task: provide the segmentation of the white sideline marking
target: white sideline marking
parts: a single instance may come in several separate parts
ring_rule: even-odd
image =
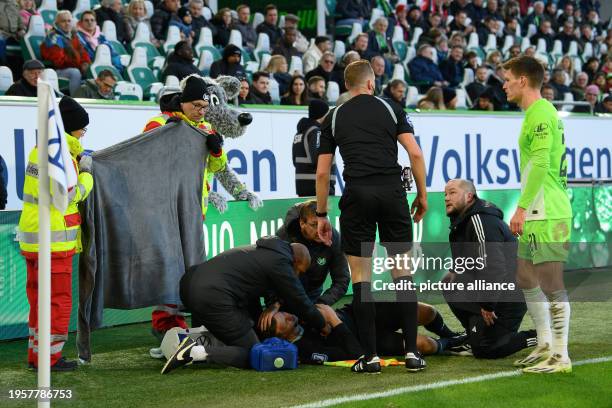
[[[484,375],[462,379],[442,381],[412,386],[402,387],[381,392],[360,394],[323,400],[301,405],[293,406],[293,408],[317,408],[330,406],[348,402],[368,400],[433,389],[443,388],[448,386],[459,385],[492,380],[502,378],[518,376],[522,374],[521,370],[515,370],[511,371],[505,371]],[[578,366],[612,361],[612,356],[601,357],[572,362],[573,366]]]

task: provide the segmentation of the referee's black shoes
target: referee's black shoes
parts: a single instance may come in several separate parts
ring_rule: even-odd
[[[408,371],[413,372],[423,371],[426,367],[426,363],[419,352],[408,352],[405,357],[405,366]]]
[[[366,361],[365,356],[361,356],[357,361],[351,368],[351,371],[355,373],[380,374],[381,370],[380,360],[378,356],[374,356],[368,361]]]

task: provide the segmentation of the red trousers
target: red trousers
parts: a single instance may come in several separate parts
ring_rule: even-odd
[[[152,312],[152,328],[157,331],[163,333],[175,327],[188,328],[185,318],[179,311],[177,305],[173,304],[157,305]]]
[[[51,365],[55,364],[61,357],[63,347],[67,339],[72,303],[72,255],[67,256],[63,253],[52,253],[51,266]],[[27,280],[26,289],[28,301],[30,306],[29,323],[28,362],[37,366],[38,362],[38,263],[37,254],[25,254],[27,267]]]

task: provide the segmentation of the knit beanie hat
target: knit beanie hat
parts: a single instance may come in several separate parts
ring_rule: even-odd
[[[89,123],[89,118],[88,114],[82,106],[72,98],[68,96],[63,96],[59,103],[59,107],[64,127],[65,132],[69,133],[76,130],[84,129]]]
[[[447,105],[453,100],[456,96],[457,95],[455,90],[448,88],[443,88],[443,96],[444,104]]]
[[[187,77],[185,83],[182,93],[181,98],[181,102],[190,102],[196,100],[209,100],[208,87],[204,80],[200,77],[196,75],[192,75]]]
[[[313,120],[317,120],[324,116],[328,112],[329,108],[328,104],[324,101],[319,99],[314,99],[310,101],[308,109],[308,115],[309,119]]]

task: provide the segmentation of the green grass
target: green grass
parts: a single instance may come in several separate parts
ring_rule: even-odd
[[[165,376],[158,374],[163,362],[148,357],[148,349],[157,345],[149,332],[149,324],[137,324],[100,330],[93,333],[93,364],[72,373],[53,373],[51,382],[54,389],[71,389],[75,397],[70,401],[54,401],[52,406],[91,407],[201,407],[268,407],[285,406],[362,393],[377,392],[406,386],[458,379],[511,370],[512,357],[500,360],[486,361],[463,357],[427,357],[428,369],[420,374],[410,374],[400,367],[386,368],[380,376],[353,375],[345,368],[306,366],[294,371],[267,373],[202,365],[179,370]],[[535,406],[612,407],[612,363],[578,366],[571,375],[539,376],[521,376],[395,396],[391,398],[367,401],[358,406],[377,406],[400,407],[421,403],[427,404],[413,406],[452,407],[496,406],[523,407]],[[609,323],[612,316],[608,303],[572,303],[572,322],[570,342],[570,354],[574,361],[590,358],[612,355],[612,327]],[[14,401],[7,398],[9,389],[30,389],[36,387],[36,373],[26,370],[26,340],[0,343],[0,407],[34,407],[34,401]],[[451,327],[459,328],[445,305],[438,305]],[[64,354],[70,358],[75,356],[73,334]],[[531,326],[528,317],[524,326]]]

